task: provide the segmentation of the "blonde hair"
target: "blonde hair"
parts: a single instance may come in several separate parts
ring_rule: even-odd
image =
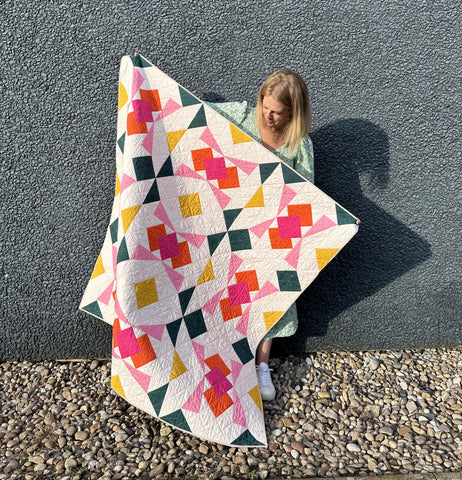
[[[256,125],[260,131],[263,127],[262,104],[264,97],[270,95],[287,107],[291,110],[290,120],[287,129],[285,146],[289,148],[289,153],[295,152],[299,145],[301,140],[309,133],[311,125],[311,112],[308,91],[306,84],[302,77],[298,74],[290,70],[278,70],[270,75],[262,85],[259,92],[255,115]]]

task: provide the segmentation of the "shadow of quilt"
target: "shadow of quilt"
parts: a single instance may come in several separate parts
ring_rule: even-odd
[[[304,351],[307,338],[326,335],[329,321],[353,305],[378,291],[401,275],[428,259],[431,255],[430,244],[405,225],[366,198],[362,192],[360,181],[369,190],[386,189],[388,182],[389,156],[388,137],[382,129],[367,121],[359,119],[347,119],[330,124],[311,133],[314,149],[316,185],[361,220],[359,231],[354,237],[299,298],[297,304],[299,327],[297,334],[290,339],[290,351]],[[273,355],[287,353],[287,339],[277,339],[274,343]]]

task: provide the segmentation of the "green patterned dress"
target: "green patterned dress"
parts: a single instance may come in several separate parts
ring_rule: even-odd
[[[288,149],[285,145],[272,152],[283,161],[294,169],[312,183],[314,182],[314,160],[312,143],[310,138],[307,136],[301,141],[297,151],[293,154],[289,154]],[[242,129],[257,141],[261,142],[261,136],[255,122],[255,108],[249,106],[247,102],[226,102],[228,103],[209,104],[220,113],[234,123],[238,124]],[[298,325],[298,321],[296,304],[293,304],[269,332],[265,335],[264,340],[268,340],[278,337],[287,337],[292,335],[296,332]]]

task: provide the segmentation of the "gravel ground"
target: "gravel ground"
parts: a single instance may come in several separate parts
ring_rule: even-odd
[[[357,475],[418,474],[462,471],[462,348],[381,352],[298,354],[270,360],[277,393],[276,401],[264,404],[269,448],[232,448],[203,441],[175,430],[131,406],[110,389],[110,361],[7,362],[0,365],[0,479],[92,479],[113,480],[131,478],[243,479],[333,477]]]

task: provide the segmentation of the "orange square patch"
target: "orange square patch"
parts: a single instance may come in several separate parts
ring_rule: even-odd
[[[236,273],[235,275],[237,283],[247,283],[248,285],[249,291],[258,291],[259,289],[259,285],[256,270],[253,270],[249,271],[245,271]]]
[[[281,238],[279,233],[279,229],[277,228],[269,228],[269,234],[271,245],[273,249],[291,249],[292,247],[292,242],[291,238]]]
[[[191,152],[195,171],[198,171],[205,170],[204,161],[206,159],[213,158],[213,153],[211,148],[202,148],[204,149],[192,150]]]
[[[229,298],[225,298],[225,299],[220,300],[220,306],[222,314],[224,321],[228,321],[234,318],[238,317],[242,315],[242,309],[241,305],[237,305],[233,307],[232,307],[230,303]]]
[[[238,174],[237,167],[233,166],[231,167],[227,167],[226,170],[227,174],[227,178],[222,178],[218,179],[218,188],[223,189],[236,188],[240,186]]]
[[[179,251],[180,249],[180,254],[174,257],[171,257],[172,263],[172,267],[174,268],[178,268],[185,265],[191,264],[191,257],[187,241],[178,243]]]
[[[219,417],[223,413],[230,407],[234,404],[231,398],[227,392],[220,397],[217,396],[213,388],[210,388],[204,392],[204,396],[208,403],[210,408],[215,416],[215,417]]]
[[[298,205],[288,205],[288,216],[300,216],[300,226],[313,226],[312,217],[312,209],[310,204],[302,204]]]

